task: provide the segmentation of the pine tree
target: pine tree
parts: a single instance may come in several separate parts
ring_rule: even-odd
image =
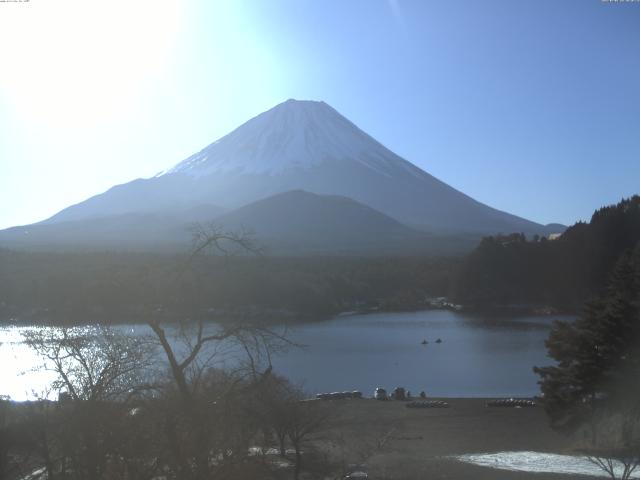
[[[584,315],[574,322],[556,322],[546,343],[549,355],[558,362],[555,366],[533,368],[540,377],[541,390],[544,395],[544,405],[551,418],[553,426],[561,430],[572,431],[585,424],[594,424],[597,415],[639,404],[640,400],[636,385],[640,376],[640,243],[634,251],[623,254],[617,263],[604,294],[587,305]],[[597,441],[593,430],[593,443]]]

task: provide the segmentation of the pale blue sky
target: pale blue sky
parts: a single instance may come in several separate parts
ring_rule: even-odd
[[[598,0],[474,0],[462,1],[356,0],[155,1],[32,0],[28,3],[0,3],[0,228],[40,220],[113,185],[148,176],[173,165],[255,115],[288,98],[324,100],[392,150],[451,185],[485,203],[542,223],[587,220],[594,209],[640,191],[640,3],[609,3]]]

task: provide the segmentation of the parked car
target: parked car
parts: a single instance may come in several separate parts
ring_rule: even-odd
[[[343,478],[346,480],[353,480],[358,479],[360,480],[369,478],[367,473],[362,471],[355,471],[348,474]]]
[[[392,398],[395,400],[402,400],[402,401],[406,399],[406,392],[404,388],[402,387],[397,387],[392,393]]]
[[[388,396],[386,391],[385,389],[381,387],[377,387],[375,390],[374,394],[374,398],[377,400],[388,400]]]
[[[366,465],[360,464],[353,464],[348,466],[348,474],[344,477],[344,480],[368,479],[369,477],[366,471],[367,469]]]

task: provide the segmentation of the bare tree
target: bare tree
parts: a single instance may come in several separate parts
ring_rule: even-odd
[[[204,254],[221,254],[226,256],[233,255],[240,253],[247,254],[262,254],[265,249],[256,243],[253,236],[253,232],[244,228],[236,231],[227,230],[214,222],[205,224],[195,223],[190,228],[192,236],[192,248],[190,258],[192,260],[199,255]]]
[[[165,421],[167,444],[180,478],[208,478],[221,461],[229,459],[229,452],[238,454],[253,433],[242,435],[243,426],[249,417],[243,413],[240,405],[248,402],[253,396],[252,392],[258,389],[271,375],[271,354],[286,344],[286,338],[263,327],[247,326],[226,326],[206,324],[201,320],[190,324],[182,323],[173,328],[173,336],[159,323],[149,322],[149,326],[155,334],[169,367],[171,384],[175,387],[177,402],[167,406]],[[222,366],[227,366],[226,371],[222,372]],[[238,434],[243,439],[237,442]],[[237,422],[233,426],[232,418]]]
[[[590,454],[586,457],[593,463],[603,470],[612,480],[629,480],[634,472],[640,464],[640,457],[637,451],[633,452],[616,450],[602,451]]]
[[[329,410],[318,402],[304,401],[302,392],[298,390],[288,405],[289,415],[289,419],[287,427],[287,436],[291,443],[295,452],[294,480],[298,480],[302,467],[302,449],[304,445],[310,438],[314,434],[321,430],[326,424],[330,416]]]
[[[346,437],[343,432],[332,438],[329,444],[330,451],[327,451],[325,455],[325,464],[329,467],[333,467],[331,471],[333,475],[334,480],[341,480],[347,475],[355,471],[362,471],[367,469],[368,462],[375,456],[383,452],[389,441],[393,438],[392,436],[397,429],[397,425],[393,425],[390,429],[381,429],[374,433],[364,434],[360,433]]]
[[[56,377],[50,387],[55,392],[66,393],[72,400],[95,401],[106,401],[131,396],[140,384],[146,368],[151,364],[152,359],[148,341],[144,338],[127,336],[110,327],[102,326],[66,327],[35,330],[30,330],[24,333],[25,343],[46,360],[42,368],[56,373]]]
[[[628,408],[614,414],[609,414],[596,420],[593,424],[598,431],[599,442],[585,451],[586,458],[601,469],[613,480],[629,480],[640,465],[640,426],[637,406]]]
[[[285,458],[287,441],[292,446],[295,453],[294,474],[295,479],[299,478],[302,467],[302,450],[305,445],[312,445],[311,438],[326,427],[331,416],[326,404],[306,399],[302,389],[290,383],[286,378],[272,375],[264,381],[257,393],[260,397],[252,405],[251,415],[257,416],[261,427],[271,433],[277,441],[280,456]]]
[[[220,473],[235,478],[234,468],[246,462],[247,446],[258,430],[258,423],[247,413],[247,403],[271,376],[272,355],[289,344],[284,333],[278,333],[261,325],[208,323],[202,318],[162,326],[150,308],[147,324],[154,335],[147,337],[121,335],[117,329],[104,327],[81,327],[33,330],[25,335],[25,342],[44,358],[43,368],[56,374],[50,389],[59,395],[59,402],[40,401],[29,415],[30,429],[39,447],[38,452],[49,480],[63,479],[151,478],[161,472],[163,476],[182,479],[204,479]],[[212,225],[194,229],[194,248],[186,267],[191,268],[207,251],[230,256],[238,249],[253,253],[260,253],[245,233],[228,233]],[[147,375],[160,364],[168,366],[169,376],[150,386]],[[198,289],[198,272],[194,272]]]
[[[270,441],[273,436],[277,442],[279,454],[283,459],[286,455],[286,443],[290,425],[290,417],[291,405],[299,400],[295,389],[287,379],[274,374],[264,381],[259,389],[256,389],[256,400],[250,405],[251,410],[249,414],[256,417],[262,428],[265,435]]]
[[[248,416],[237,406],[251,397],[250,392],[258,388],[271,374],[271,355],[288,344],[284,334],[259,325],[207,323],[202,317],[190,322],[186,321],[172,325],[172,333],[151,316],[147,322],[155,336],[169,367],[171,383],[175,388],[178,403],[168,405],[165,418],[165,432],[174,470],[179,478],[208,479],[214,470],[219,469],[236,455],[246,456],[246,441],[255,434],[256,425],[249,425]],[[246,232],[230,233],[214,225],[195,225],[193,229],[194,246],[185,268],[192,268],[201,255],[208,253],[231,255],[238,251],[260,253]],[[226,372],[219,372],[223,362],[231,360],[232,365],[224,364]]]
[[[143,339],[128,337],[111,328],[103,327],[84,327],[32,330],[25,334],[25,342],[45,360],[43,368],[56,373],[51,386],[52,392],[57,392],[61,401],[55,406],[45,400],[38,402],[38,411],[31,415],[33,431],[50,480],[54,480],[58,474],[66,478],[73,472],[73,478],[94,479],[102,478],[107,468],[108,458],[115,458],[121,439],[118,435],[119,418],[125,414],[128,403],[139,391],[144,373],[150,362],[150,352]]]

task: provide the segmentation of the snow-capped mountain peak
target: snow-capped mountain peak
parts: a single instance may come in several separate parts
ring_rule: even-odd
[[[389,175],[393,165],[411,170],[416,175],[418,169],[398,157],[324,102],[290,99],[256,116],[231,132],[162,174],[183,173],[196,178],[218,173],[262,174],[275,175],[291,170],[306,169],[318,166],[328,161],[346,161],[357,162],[382,174]]]
[[[251,119],[233,131],[169,170],[149,179],[140,179],[118,186],[62,211],[44,222],[49,224],[134,214],[165,215],[169,212],[200,210],[203,205],[231,211],[285,192],[303,190],[312,194],[347,197],[415,229],[439,233],[463,232],[477,234],[515,232],[543,233],[544,227],[524,219],[496,210],[465,195],[390,151],[324,102],[289,100]],[[297,203],[301,196],[286,196],[285,200]]]

